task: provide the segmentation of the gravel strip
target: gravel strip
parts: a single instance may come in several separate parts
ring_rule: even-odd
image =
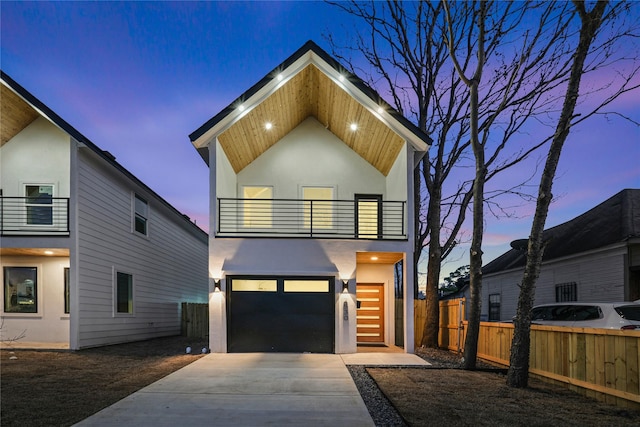
[[[380,390],[375,382],[368,373],[365,366],[357,365],[348,365],[347,367],[366,406],[376,426],[402,427],[406,427],[407,425],[391,403]]]

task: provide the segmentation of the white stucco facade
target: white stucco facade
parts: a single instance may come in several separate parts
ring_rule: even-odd
[[[357,351],[356,321],[356,285],[360,282],[384,283],[385,292],[385,345],[392,345],[396,342],[394,321],[395,313],[393,264],[357,264],[357,253],[381,252],[398,254],[403,262],[404,287],[402,340],[405,344],[404,351],[413,352],[413,274],[412,231],[413,211],[412,189],[413,171],[408,165],[413,165],[414,152],[407,143],[386,177],[322,126],[315,118],[310,117],[236,175],[227,157],[216,141],[212,141],[209,152],[211,216],[209,245],[210,305],[210,347],[213,352],[227,352],[227,284],[225,278],[230,275],[277,276],[332,276],[335,282],[335,353],[353,353]],[[227,237],[217,236],[217,197],[240,198],[243,185],[260,185],[273,187],[273,199],[301,199],[301,186],[328,186],[334,188],[337,199],[353,200],[355,193],[382,194],[383,199],[406,202],[405,218],[406,238],[397,240],[338,239]],[[343,292],[342,280],[349,280],[348,292]],[[221,278],[221,291],[215,289],[213,282]],[[345,320],[344,311],[345,302],[349,310]]]

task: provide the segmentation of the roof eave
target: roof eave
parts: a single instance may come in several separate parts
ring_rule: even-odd
[[[390,106],[372,89],[332,58],[314,42],[309,41],[292,55],[229,105],[191,134],[188,136],[207,164],[209,159],[204,159],[201,149],[205,147],[213,140],[263,101],[308,65],[313,64],[332,80],[337,85],[346,90],[349,94],[398,135],[410,143],[415,151],[426,152],[430,146],[431,140],[425,133]]]

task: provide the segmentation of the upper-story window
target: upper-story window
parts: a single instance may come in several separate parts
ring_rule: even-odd
[[[148,202],[140,196],[136,194],[134,200],[134,230],[139,233],[144,235],[148,235],[148,221],[149,211]]]
[[[273,187],[269,186],[243,186],[243,226],[247,228],[272,228],[273,220]]]
[[[334,187],[318,187],[306,186],[302,188],[302,197],[304,201],[304,211],[303,220],[304,228],[311,228],[315,230],[324,229],[331,229],[334,225],[334,209],[333,205],[334,195]]]
[[[30,225],[53,225],[53,198],[54,186],[50,184],[25,184],[25,190],[26,222]]]

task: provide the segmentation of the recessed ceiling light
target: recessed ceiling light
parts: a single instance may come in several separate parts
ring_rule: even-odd
[[[376,256],[372,256],[370,259],[373,261],[377,261],[379,258]]]
[[[344,77],[343,75],[339,75],[339,81],[342,82],[343,82],[345,78]]]
[[[384,110],[380,105],[377,110],[378,113],[381,114],[385,111]]]
[[[238,109],[239,109],[240,112],[243,112],[245,109],[246,108],[242,105],[240,105]]]
[[[46,255],[53,255],[54,253],[53,251],[49,250],[45,250],[44,253]]]
[[[352,123],[350,124],[350,128],[352,131],[356,131],[358,129],[358,125],[356,123]]]
[[[284,80],[283,79],[283,78],[282,74],[278,74],[277,76],[277,80],[280,81]]]
[[[265,124],[265,128],[266,130],[270,130],[272,127],[273,126],[271,122],[266,122]]]

